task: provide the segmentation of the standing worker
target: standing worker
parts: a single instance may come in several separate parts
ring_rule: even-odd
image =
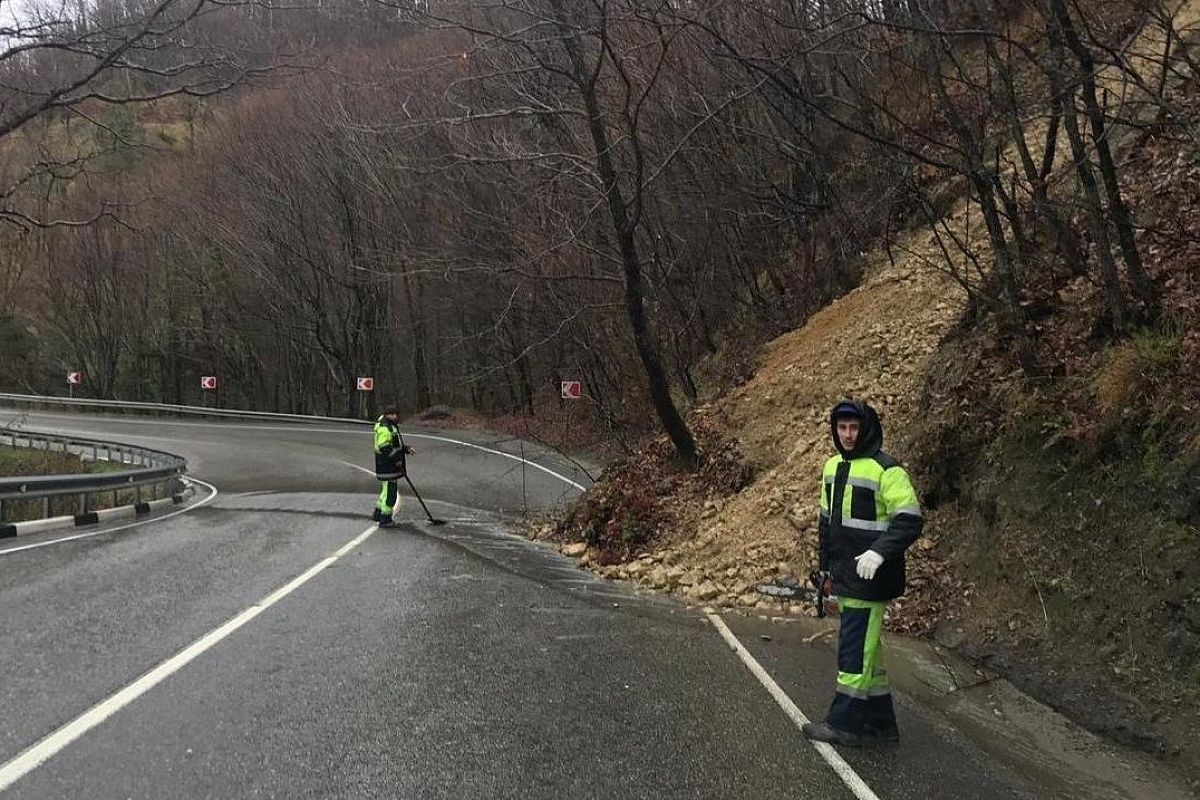
[[[405,444],[398,428],[399,412],[395,407],[388,406],[378,419],[374,427],[374,448],[376,477],[382,484],[377,504],[371,518],[382,527],[391,527],[395,524],[393,514],[398,505],[398,480],[406,475],[406,455],[416,453],[413,449]]]
[[[832,592],[840,597],[840,624],[836,694],[824,722],[806,723],[802,730],[809,739],[850,746],[898,740],[899,734],[883,656],[881,632],[887,602],[903,594],[905,583],[905,550],[918,538],[924,525],[918,499],[907,474],[895,459],[882,452],[883,432],[876,411],[864,402],[843,401],[831,413],[832,438],[838,452],[824,466],[819,521],[819,567],[824,582],[832,579]]]

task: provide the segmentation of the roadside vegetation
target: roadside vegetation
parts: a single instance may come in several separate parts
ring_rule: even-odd
[[[74,454],[23,448],[0,447],[0,478],[12,478],[27,476],[90,474],[119,471],[128,467],[118,463],[86,459]],[[7,500],[0,506],[0,522],[7,523],[38,519],[48,516],[72,515],[81,512],[79,495],[50,498],[48,507],[43,499]],[[92,511],[138,502],[137,490],[124,489],[90,494],[87,499],[87,510]],[[144,499],[156,499],[166,491],[165,487],[155,486],[144,490]]]

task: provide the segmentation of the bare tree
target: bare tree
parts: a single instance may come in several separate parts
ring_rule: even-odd
[[[48,185],[77,177],[112,147],[131,144],[128,133],[105,118],[104,108],[154,103],[173,97],[204,98],[294,66],[292,57],[272,51],[266,40],[252,43],[233,35],[248,11],[262,6],[249,0],[157,0],[148,4],[127,0],[81,0],[77,2],[40,3],[14,8],[10,2],[0,7],[6,21],[0,23],[0,138],[10,155],[0,186],[0,219],[25,227],[85,224],[114,209],[102,197],[98,208],[70,219],[44,215],[21,200],[28,194],[44,193]],[[13,135],[19,131],[24,135],[18,143]]]

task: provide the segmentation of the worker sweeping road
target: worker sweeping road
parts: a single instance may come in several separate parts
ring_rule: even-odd
[[[379,523],[380,527],[391,527],[395,525],[394,514],[399,503],[398,480],[406,477],[406,456],[416,453],[413,449],[405,444],[398,428],[399,412],[395,407],[387,407],[374,425],[374,439],[375,471],[377,479],[382,483],[376,507],[373,512],[372,519]]]

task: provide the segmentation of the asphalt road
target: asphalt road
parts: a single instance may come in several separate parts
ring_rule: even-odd
[[[188,457],[192,475],[206,482],[182,513],[135,524],[115,523],[86,538],[60,541],[75,530],[0,541],[0,788],[7,798],[852,798],[855,778],[877,798],[1003,798],[1052,796],[969,744],[936,715],[899,696],[903,742],[897,746],[841,753],[847,766],[839,776],[701,612],[624,585],[597,580],[553,551],[510,534],[519,515],[556,506],[575,496],[587,477],[560,458],[525,445],[525,457],[557,475],[498,453],[521,454],[519,444],[477,434],[413,434],[410,473],[432,511],[449,523],[433,528],[405,490],[398,529],[375,530],[368,517],[375,494],[368,430],[329,425],[236,424],[35,414],[23,421],[31,429],[105,437],[169,450]],[[754,619],[724,620],[801,712],[820,718],[830,698],[834,671],[830,649]]]

